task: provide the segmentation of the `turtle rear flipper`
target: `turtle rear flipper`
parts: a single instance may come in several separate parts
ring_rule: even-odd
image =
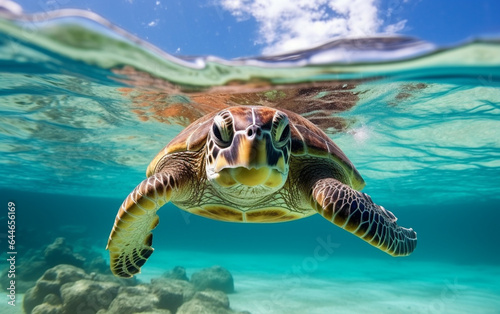
[[[391,212],[380,206],[375,204],[368,195],[355,190],[333,178],[319,179],[312,187],[312,207],[316,209],[321,215],[336,225],[354,234],[374,246],[393,256],[405,256],[411,254],[416,247],[417,239],[417,234],[413,229],[409,229],[398,226],[396,222],[397,218]]]
[[[110,250],[110,266],[112,271],[116,276],[125,277],[131,277],[135,274],[140,272],[140,268],[142,267],[153,251],[152,244],[152,235],[151,231],[156,227],[159,221],[159,217],[156,213],[158,209],[170,200],[175,185],[175,181],[173,177],[166,173],[157,173],[142,181],[129,195],[122,204],[115,220],[113,228],[110,235],[106,249]]]

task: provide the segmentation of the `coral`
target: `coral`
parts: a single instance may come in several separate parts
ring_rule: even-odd
[[[221,266],[212,266],[214,267],[202,269],[201,271],[194,273],[191,277],[191,282],[197,290],[204,290],[209,289],[218,290],[226,293],[230,293],[234,292],[234,283],[233,278],[229,271]]]
[[[26,293],[23,300],[23,305],[25,312],[30,313],[38,305],[43,304],[47,301],[50,301],[46,304],[54,305],[55,301],[60,295],[60,289],[62,285],[66,283],[89,278],[89,276],[81,269],[74,266],[61,264],[54,267],[46,271],[41,278],[37,281],[35,286],[29,289]],[[47,297],[52,294],[54,296]]]
[[[229,301],[227,296],[223,292],[219,291],[213,291],[209,291],[197,292],[193,298],[189,301],[185,303],[178,309],[177,314],[188,314],[192,313],[203,314],[223,314],[236,313],[229,308]]]
[[[63,313],[60,305],[52,305],[48,303],[42,303],[34,308],[31,313],[32,314],[61,314]]]
[[[185,268],[180,266],[176,266],[171,270],[166,272],[161,276],[165,278],[174,279],[188,281],[188,277],[187,277]]]
[[[136,313],[149,312],[154,311],[158,309],[159,299],[157,295],[151,293],[150,287],[142,285],[132,287],[122,287],[119,292],[117,297],[110,303],[108,311],[100,311],[99,314],[127,313]]]
[[[98,282],[86,279],[64,284],[60,289],[60,293],[63,305],[62,307],[64,313],[94,313],[103,308],[108,308],[111,303],[116,297],[120,288],[119,284],[112,282]]]
[[[159,298],[159,307],[169,309],[170,311],[175,312],[179,306],[188,301],[194,296],[196,291],[193,285],[186,281],[173,279],[161,278],[156,279],[152,279],[152,292],[156,294]]]
[[[95,273],[88,274],[83,269],[70,265],[61,264],[49,269],[37,280],[36,285],[27,291],[24,297],[23,306],[26,313],[39,314],[71,314],[75,313],[122,314],[131,313],[170,314],[174,313],[183,314],[191,313],[210,314],[234,314],[238,313],[230,309],[229,299],[223,291],[209,290],[198,291],[201,286],[196,287],[188,281],[163,277],[152,279],[150,284],[129,285],[138,283],[134,280],[124,281],[113,276],[104,275]],[[199,282],[218,287],[233,287],[232,275],[225,269],[217,266],[200,271],[197,276]],[[167,273],[179,278],[185,278],[185,268],[177,267]]]
[[[23,270],[22,276],[16,279],[16,292],[21,293],[25,292],[30,288],[35,286],[37,279],[41,277],[49,268],[62,264],[72,265],[79,268],[83,268],[88,273],[93,272],[103,274],[109,273],[109,267],[98,251],[88,250],[84,251],[83,255],[74,251],[72,247],[67,242],[65,238],[59,237],[52,243],[48,245],[43,249],[31,249],[21,256],[18,262],[18,268]],[[5,269],[0,276],[0,286],[7,282],[8,269]]]
[[[109,272],[109,266],[106,262],[102,256],[97,256],[89,261],[84,267],[87,272],[105,273]]]
[[[85,258],[78,254],[73,252],[73,248],[67,244],[65,238],[59,236],[52,244],[48,245],[44,251],[44,255],[46,263],[50,267],[60,264],[66,264],[73,265],[77,267],[83,267],[85,260]]]

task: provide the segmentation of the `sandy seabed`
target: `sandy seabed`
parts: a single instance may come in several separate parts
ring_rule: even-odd
[[[24,313],[23,309],[22,308],[22,302],[24,295],[25,294],[16,294],[16,299],[15,306],[8,305],[8,301],[10,301],[6,294],[4,298],[2,299],[5,301],[0,304],[0,313],[5,314],[19,314]]]
[[[461,265],[438,262],[426,262],[400,258],[375,259],[343,258],[331,256],[327,258],[314,258],[295,255],[251,254],[210,253],[187,251],[157,250],[138,277],[143,282],[149,282],[151,278],[160,276],[163,272],[177,265],[185,267],[189,276],[200,269],[214,265],[220,265],[228,269],[233,275],[236,292],[229,295],[231,306],[234,310],[246,310],[254,314],[283,313],[291,314],[364,313],[500,313],[500,266],[484,265]],[[16,307],[9,306],[6,299],[0,306],[0,313],[22,313],[22,294],[17,294]]]
[[[323,258],[314,258],[310,256],[261,254],[257,255],[195,253],[191,251],[165,251],[155,250],[155,256],[139,278],[145,281],[162,273],[166,269],[160,265],[163,261],[168,263],[168,269],[176,265],[185,266],[189,275],[201,268],[219,265],[225,267],[233,274],[236,292],[229,295],[232,308],[236,310],[247,310],[254,314],[281,313],[293,314],[314,313],[318,314],[337,313],[500,313],[500,266],[484,265],[460,265],[438,262],[428,262],[389,257],[380,259],[340,258],[332,256]]]

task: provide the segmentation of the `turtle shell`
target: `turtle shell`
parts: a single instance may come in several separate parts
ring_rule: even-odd
[[[352,187],[357,190],[361,190],[365,186],[365,182],[353,164],[338,146],[319,128],[314,124],[305,118],[288,110],[280,109],[287,114],[290,122],[290,126],[292,143],[292,155],[299,156],[309,156],[329,158],[342,167],[350,179]]]
[[[342,151],[324,132],[311,122],[305,118],[291,111],[260,106],[241,106],[239,107],[230,107],[226,109],[231,113],[235,120],[242,119],[248,119],[250,110],[254,108],[261,121],[266,121],[273,118],[275,111],[279,110],[287,114],[290,125],[292,145],[291,150],[292,156],[307,156],[325,158],[329,158],[337,164],[341,166],[349,177],[353,188],[360,190],[364,187],[365,183],[363,179],[352,163]],[[195,121],[176,136],[165,148],[161,150],[148,166],[147,173],[148,177],[154,173],[156,166],[163,156],[177,152],[188,151],[198,151],[204,147],[214,117],[219,111],[215,111]],[[236,128],[239,121],[235,121]]]

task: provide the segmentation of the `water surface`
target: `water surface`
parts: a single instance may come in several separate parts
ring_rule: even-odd
[[[401,225],[417,230],[420,242],[412,257],[393,259],[318,217],[283,224],[261,225],[229,224],[189,215],[169,204],[160,211],[161,223],[155,231],[155,253],[138,278],[146,281],[179,264],[191,271],[220,263],[235,275],[237,293],[230,296],[233,308],[259,313],[387,312],[467,312],[498,313],[500,292],[499,252],[496,231],[500,215],[500,40],[494,39],[470,41],[454,47],[438,47],[416,39],[393,37],[342,39],[317,48],[281,56],[246,58],[228,61],[209,56],[175,58],[90,13],[72,10],[29,16],[1,12],[0,29],[0,193],[3,203],[15,200],[19,212],[18,244],[26,251],[43,247],[61,235],[80,247],[91,247],[107,258],[104,248],[117,209],[128,193],[144,178],[147,164],[180,130],[209,112],[236,105],[262,105],[293,110],[320,126],[346,153],[367,182],[366,193],[397,215]],[[327,260],[311,262],[320,240],[330,239],[339,245]]]

